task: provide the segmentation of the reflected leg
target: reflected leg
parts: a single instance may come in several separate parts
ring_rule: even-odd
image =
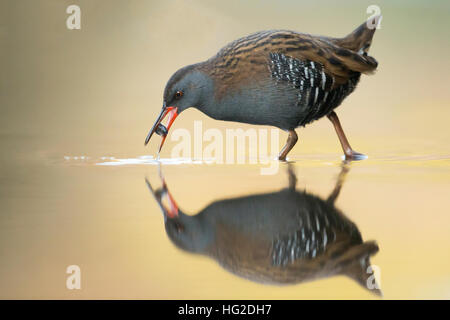
[[[348,161],[343,161],[341,168],[341,170],[339,176],[338,176],[336,184],[332,192],[329,196],[327,200],[327,202],[334,204],[339,195],[347,174],[350,169]]]

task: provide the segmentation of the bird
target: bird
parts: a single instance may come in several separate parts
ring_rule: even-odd
[[[257,32],[229,43],[210,59],[181,68],[171,76],[164,89],[162,109],[145,140],[146,146],[156,130],[162,137],[158,154],[163,146],[167,133],[176,117],[184,110],[194,107],[213,119],[276,127],[288,133],[287,142],[278,155],[279,160],[286,161],[287,156],[299,139],[295,130],[325,116],[332,122],[341,144],[346,160],[358,160],[367,158],[362,154],[353,150],[345,135],[335,110],[349,94],[355,90],[361,75],[374,73],[378,65],[376,59],[368,55],[374,33],[381,16],[376,16],[369,19],[343,38],[318,36],[287,30],[273,30]],[[167,128],[161,123],[168,114]]]
[[[209,257],[217,261],[223,268],[236,275],[258,283],[280,285],[295,284],[338,275],[345,275],[355,280],[362,286],[377,295],[382,295],[381,290],[376,282],[370,289],[367,284],[371,275],[368,271],[371,256],[379,250],[376,241],[363,241],[357,226],[335,207],[335,202],[340,192],[348,167],[343,165],[335,187],[328,198],[324,200],[312,194],[296,190],[297,179],[292,167],[288,167],[289,179],[289,186],[279,191],[261,194],[256,194],[214,201],[196,214],[188,214],[179,208],[171,194],[161,172],[162,188],[154,189],[146,178],[147,186],[159,205],[164,217],[166,234],[173,244],[184,251]]]

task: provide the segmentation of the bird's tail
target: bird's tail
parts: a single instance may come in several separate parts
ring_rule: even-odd
[[[335,38],[331,40],[338,46],[360,53],[358,54],[367,55],[372,42],[372,39],[378,25],[382,18],[381,14],[370,18],[345,37],[341,38]]]
[[[375,267],[370,264],[370,256],[374,254],[378,251],[378,245],[373,241],[368,241],[354,247],[345,254],[341,259],[340,263],[342,267],[341,273],[353,279],[362,286],[378,296],[382,296],[382,292],[374,276],[376,270]]]

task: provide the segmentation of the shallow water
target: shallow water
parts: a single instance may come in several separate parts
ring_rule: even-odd
[[[340,37],[350,32],[366,18],[367,3],[322,1],[318,2],[290,1],[279,2],[243,1],[80,1],[82,21],[81,30],[68,30],[65,25],[67,1],[42,0],[38,1],[0,1],[0,40],[3,54],[0,65],[0,298],[169,298],[298,299],[331,298],[380,299],[377,295],[346,276],[326,277],[337,270],[317,273],[326,261],[309,268],[308,282],[285,285],[268,285],[240,277],[224,267],[215,258],[189,253],[176,247],[167,234],[161,209],[145,183],[145,178],[156,189],[161,188],[160,169],[169,190],[180,211],[194,215],[212,203],[221,204],[220,200],[277,192],[288,187],[287,164],[280,164],[276,175],[262,175],[260,170],[268,164],[214,164],[214,160],[170,157],[175,129],[185,129],[195,138],[195,121],[201,121],[203,131],[216,128],[225,136],[225,129],[257,127],[214,120],[193,109],[186,110],[176,119],[158,162],[155,158],[158,139],[144,149],[143,140],[160,110],[165,83],[177,68],[207,59],[229,42],[259,30],[284,29]],[[375,75],[362,77],[357,89],[336,111],[353,148],[369,156],[366,160],[351,163],[335,204],[358,229],[364,241],[377,241],[380,250],[371,256],[370,262],[378,267],[377,279],[385,298],[450,298],[450,133],[448,122],[450,116],[449,39],[449,1],[394,1],[378,0],[383,15],[382,28],[376,32],[370,51],[380,64]],[[334,190],[343,167],[339,144],[329,120],[323,119],[298,130],[299,141],[289,155],[297,180],[296,193],[316,196],[318,207]],[[261,227],[268,228],[274,216],[267,213],[263,222],[254,219],[259,216],[249,209],[250,214],[237,210],[230,212],[238,231],[228,240],[239,239],[235,252],[244,257],[252,242],[243,240],[264,239],[263,235],[243,237]],[[81,270],[81,290],[68,290],[66,268],[77,264]],[[262,209],[276,207],[291,208],[289,201],[269,204]],[[279,151],[287,135],[281,132],[279,136]],[[259,270],[275,270],[261,261]],[[256,268],[256,263],[248,263],[247,273]],[[170,203],[164,198],[163,207],[170,208]],[[294,256],[303,254],[294,250]]]
[[[214,259],[180,250],[171,242],[164,228],[164,218],[158,205],[145,184],[146,177],[155,188],[161,187],[160,170],[175,201],[183,212],[195,214],[211,203],[219,200],[280,191],[288,186],[287,164],[282,163],[276,175],[260,175],[260,165],[218,165],[183,159],[160,159],[161,166],[152,156],[132,157],[92,157],[78,158],[59,156],[25,159],[22,152],[3,159],[3,167],[1,200],[3,209],[0,219],[1,285],[1,298],[269,298],[282,299],[325,298],[379,298],[371,292],[346,276],[338,275],[298,284],[278,285],[261,284],[235,275],[223,268]],[[450,236],[448,232],[450,200],[450,161],[447,154],[409,156],[403,155],[371,156],[366,160],[351,163],[336,205],[358,228],[364,241],[373,240],[379,244],[379,252],[371,257],[371,263],[379,267],[377,278],[385,298],[450,298]],[[297,177],[297,190],[326,199],[333,190],[343,166],[338,154],[311,154],[291,158],[291,165]],[[81,268],[82,290],[68,290],[65,286],[67,266],[74,264]]]

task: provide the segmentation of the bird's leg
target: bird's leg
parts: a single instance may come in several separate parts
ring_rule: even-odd
[[[343,161],[341,168],[341,170],[337,179],[336,184],[332,192],[329,196],[327,200],[327,202],[331,203],[333,204],[335,202],[339,195],[347,174],[350,168],[349,166],[349,162],[347,161]]]
[[[353,150],[350,145],[347,139],[340,123],[339,119],[337,115],[333,110],[331,113],[327,115],[328,119],[331,121],[334,126],[334,127],[339,139],[346,158],[348,160],[361,160],[366,158],[366,156]]]
[[[289,130],[289,135],[286,144],[281,151],[278,159],[282,161],[285,161],[287,155],[294,146],[298,140],[298,137],[295,131],[296,130]]]
[[[292,164],[290,163],[288,163],[288,171],[289,185],[289,189],[294,190],[295,190],[297,182],[297,178]]]

